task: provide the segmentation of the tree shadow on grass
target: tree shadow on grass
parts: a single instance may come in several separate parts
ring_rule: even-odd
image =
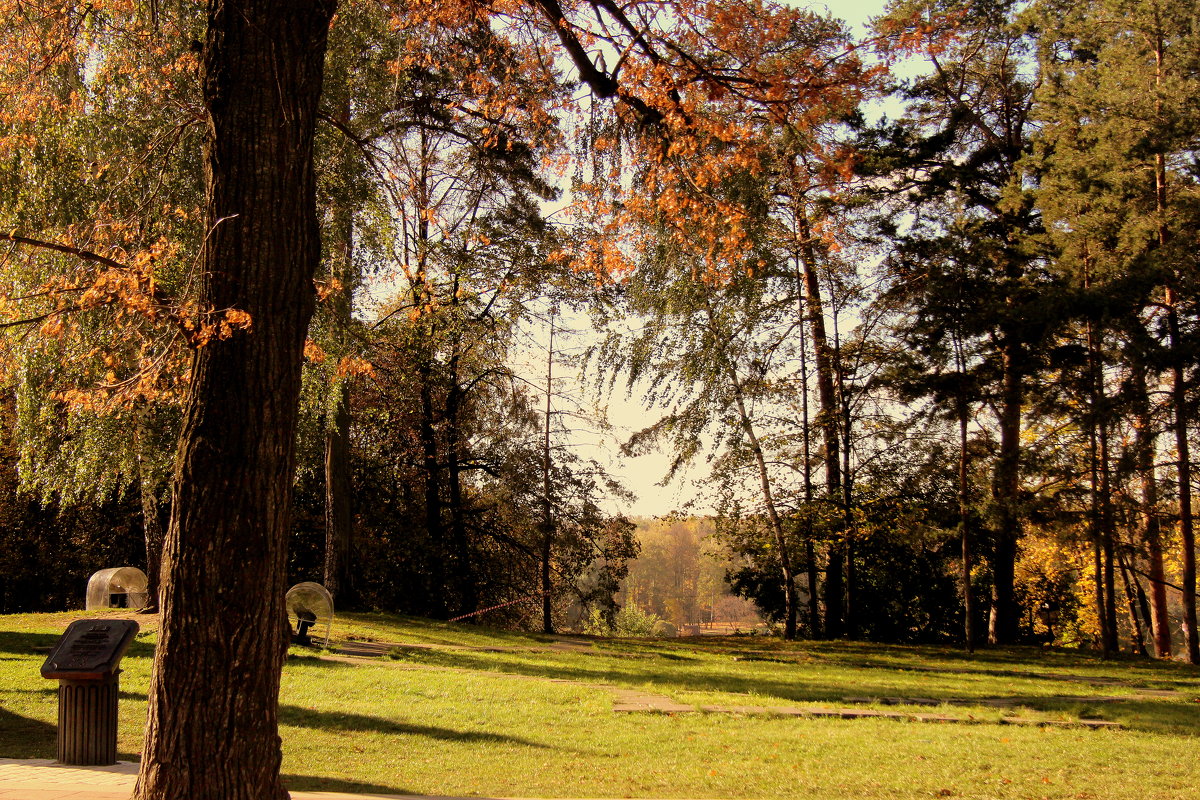
[[[444,741],[471,743],[513,744],[542,749],[549,748],[545,744],[524,738],[480,731],[460,730],[422,725],[357,714],[309,709],[290,705],[280,705],[279,710],[279,724],[323,730],[338,730],[350,732],[371,732],[395,735],[421,736]]]
[[[413,795],[417,793],[410,789],[392,786],[381,785],[331,777],[290,774],[283,774],[283,781],[289,791],[322,792],[336,792],[358,794]]]
[[[0,652],[24,657],[39,656],[43,658],[61,637],[60,634],[48,633],[38,633],[8,632],[0,631]]]
[[[1177,699],[1150,700],[1133,696],[1126,698],[1070,696],[1019,690],[1000,698],[988,696],[970,697],[950,685],[903,686],[887,679],[885,672],[925,672],[882,663],[874,664],[851,684],[811,680],[789,680],[785,677],[713,675],[676,672],[663,684],[666,673],[655,675],[653,671],[606,669],[593,660],[585,666],[556,663],[535,664],[504,657],[486,657],[466,651],[412,651],[395,653],[408,662],[535,678],[566,678],[586,682],[602,681],[635,686],[654,684],[655,691],[744,693],[777,698],[786,702],[845,705],[847,695],[883,698],[894,696],[919,696],[954,705],[946,711],[953,716],[974,705],[989,709],[1002,699],[1004,708],[1015,710],[1021,708],[1078,718],[1117,721],[1129,729],[1173,735],[1193,736],[1200,732],[1200,719],[1192,698],[1182,692]],[[1076,686],[1087,678],[1038,674],[1035,679],[1051,683],[1061,678]],[[978,674],[1003,678],[1015,677],[1009,672],[978,670]],[[969,671],[950,670],[949,678]],[[1096,680],[1098,687],[1111,684]],[[1019,676],[1034,679],[1034,674]],[[940,670],[928,668],[932,674]]]
[[[61,634],[51,633],[0,632],[0,656],[0,660],[35,660],[40,664],[62,637]],[[155,646],[151,642],[135,639],[130,645],[123,657],[124,659],[153,658]]]
[[[1197,680],[1180,680],[1169,674],[1161,678],[1143,673],[1131,673],[1126,677],[1015,670],[1003,668],[988,669],[986,663],[973,667],[923,665],[860,657],[838,663],[838,666],[848,669],[877,670],[901,673],[913,673],[946,676],[978,676],[990,678],[1084,685],[1100,688],[1105,687],[1191,689],[1200,688]],[[783,659],[751,659],[745,660],[779,661]],[[1028,661],[1014,663],[1028,665]]]
[[[8,694],[15,694],[38,695],[49,699],[57,696],[59,685],[57,681],[51,682],[47,680],[47,685],[36,689],[5,689],[4,692]],[[118,694],[119,701],[135,701],[148,702],[148,693],[140,692],[121,689]]]
[[[1125,700],[1109,703],[1074,703],[1061,701],[1057,698],[1032,699],[1028,704],[1030,708],[1051,713],[1060,712],[1082,719],[1097,719],[1116,722],[1129,729],[1166,735],[1177,735],[1193,737],[1200,733],[1200,723],[1195,705],[1176,702],[1159,702],[1144,700]]]
[[[57,727],[53,724],[16,714],[0,707],[0,756],[19,759],[40,758],[54,758],[56,754]]]

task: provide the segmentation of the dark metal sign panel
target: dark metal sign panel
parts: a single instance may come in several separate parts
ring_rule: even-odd
[[[102,680],[113,674],[139,628],[138,624],[131,620],[97,619],[73,621],[50,653],[41,669],[42,677],[49,679],[90,680]]]

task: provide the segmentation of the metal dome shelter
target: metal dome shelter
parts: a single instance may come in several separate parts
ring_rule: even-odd
[[[315,582],[307,581],[296,584],[288,590],[285,601],[288,618],[296,634],[292,640],[299,644],[312,644],[307,631],[318,625],[324,625],[324,639],[321,646],[327,647],[330,639],[332,619],[334,615],[332,595],[324,586]]]
[[[143,571],[135,567],[124,566],[99,570],[90,577],[87,585],[85,605],[86,610],[113,608],[128,608],[137,609],[144,608],[149,601],[148,586],[148,578]]]

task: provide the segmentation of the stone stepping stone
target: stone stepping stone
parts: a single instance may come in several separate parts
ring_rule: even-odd
[[[673,713],[692,712],[696,711],[696,706],[681,704],[665,696],[647,693],[643,691],[613,688],[615,696],[613,710],[617,712],[650,712]]]
[[[734,706],[708,705],[697,706],[679,703],[666,696],[641,691],[613,687],[614,699],[613,712],[635,713],[642,712],[677,713],[698,712],[728,714],[756,714],[799,718],[862,719],[880,719],[937,724],[1000,724],[1045,727],[1081,727],[1093,729],[1107,728],[1120,729],[1120,723],[1097,720],[1063,720],[1005,717],[997,721],[930,713],[911,714],[874,709],[738,705]],[[904,702],[898,704],[916,704],[902,698],[890,698]],[[869,699],[862,699],[866,702],[876,702]],[[933,700],[925,704],[937,704]]]
[[[902,705],[935,706],[941,705],[944,701],[930,698],[879,697],[881,698],[859,697],[845,697],[841,700],[846,703],[863,704]]]

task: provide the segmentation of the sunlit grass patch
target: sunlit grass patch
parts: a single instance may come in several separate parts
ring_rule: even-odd
[[[690,640],[584,640],[592,646],[557,648],[557,639],[375,614],[342,614],[335,623],[334,638],[356,637],[394,645],[385,658],[349,658],[294,647],[284,669],[280,714],[287,780],[294,789],[484,796],[761,798],[798,797],[911,798],[949,796],[984,798],[1081,798],[1147,800],[1188,797],[1200,780],[1195,751],[1200,725],[1200,672],[1186,665],[1121,659],[1105,662],[1085,654],[1018,649],[967,654],[948,649],[837,643],[785,643],[760,637]],[[0,616],[0,756],[54,757],[55,685],[37,674],[46,650],[75,615]],[[687,706],[853,708],[969,718],[970,724],[800,717],[763,713],[615,713],[613,696],[621,689],[656,695]],[[140,747],[153,635],[142,635],[122,663],[120,757],[134,759]],[[1059,721],[1098,718],[1122,723],[1121,731],[998,724],[1011,717]]]

